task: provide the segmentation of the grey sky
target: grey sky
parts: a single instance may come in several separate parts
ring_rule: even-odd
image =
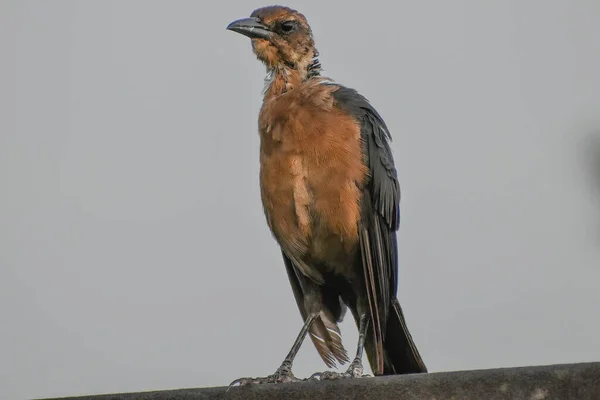
[[[225,3],[192,1],[5,1],[0,2],[0,247],[0,399],[222,385],[240,376],[270,374],[277,368],[302,324],[276,245],[266,227],[259,199],[257,118],[265,69],[253,56],[248,38],[224,30],[228,23],[267,3],[233,0]],[[312,27],[327,75],[364,93],[381,113],[391,129],[402,190],[399,296],[415,341],[431,371],[600,360],[600,78],[600,4],[597,0],[411,1],[298,1],[287,4],[305,13]],[[308,341],[297,358],[294,371],[302,377],[325,367]],[[342,325],[345,346],[354,348],[357,331],[349,318]]]

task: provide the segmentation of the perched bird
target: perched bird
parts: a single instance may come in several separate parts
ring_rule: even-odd
[[[389,143],[391,137],[385,122],[369,102],[357,92],[322,76],[311,29],[301,12],[282,6],[268,6],[254,11],[250,17],[231,22],[227,29],[251,38],[254,53],[266,66],[268,72],[263,103],[258,120],[260,139],[260,179],[261,197],[268,226],[281,248],[284,263],[304,324],[287,357],[274,374],[263,378],[241,378],[231,384],[296,381],[292,371],[292,362],[307,333],[328,368],[349,361],[338,326],[348,307],[357,323],[359,338],[355,357],[345,373],[327,372],[316,374],[314,378],[327,379],[363,376],[362,354],[365,348],[374,375],[418,373],[428,372],[409,333],[397,296],[398,270],[396,231],[399,226],[400,189]]]

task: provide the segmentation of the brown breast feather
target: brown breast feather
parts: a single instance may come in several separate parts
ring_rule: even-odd
[[[337,87],[330,85],[322,85],[315,79],[278,96],[266,97],[259,118],[259,130],[261,137],[261,193],[268,224],[285,253],[292,259],[303,273],[322,284],[322,275],[310,261],[328,264],[334,268],[338,259],[341,265],[348,265],[342,258],[347,257],[357,247],[361,187],[368,172],[363,160],[359,123],[335,106],[331,94]]]

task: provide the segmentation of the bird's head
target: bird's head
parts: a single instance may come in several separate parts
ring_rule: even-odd
[[[251,38],[254,52],[258,58],[270,69],[289,69],[308,74],[315,74],[319,67],[315,46],[311,29],[303,15],[295,10],[282,6],[270,6],[256,9],[249,18],[245,18],[234,21],[228,25],[227,29],[244,35]]]

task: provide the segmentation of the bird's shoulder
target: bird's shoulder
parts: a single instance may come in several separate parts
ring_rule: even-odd
[[[393,230],[398,229],[400,217],[399,205],[400,199],[400,187],[391,146],[392,137],[389,128],[380,114],[368,99],[355,89],[344,85],[329,78],[320,76],[309,79],[305,85],[305,90],[317,93],[327,99],[328,109],[334,113],[340,112],[356,122],[359,127],[364,161],[369,171],[365,189],[369,191],[374,211],[381,215],[386,225]]]
[[[318,85],[332,88],[331,94],[334,108],[338,108],[356,120],[360,126],[360,133],[362,140],[365,160],[370,172],[368,186],[375,209],[384,219],[389,228],[396,230],[399,224],[399,213],[400,187],[391,147],[392,136],[385,121],[369,100],[355,89],[348,87],[329,79],[325,78],[318,81]]]

